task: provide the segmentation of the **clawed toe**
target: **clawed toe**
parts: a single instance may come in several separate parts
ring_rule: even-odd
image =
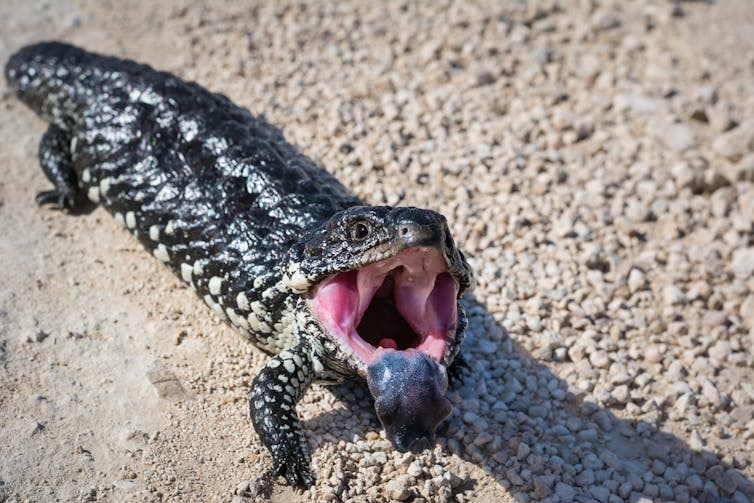
[[[74,207],[74,197],[57,190],[49,190],[47,191],[42,191],[38,192],[35,198],[38,205],[51,205],[57,209],[70,209]]]
[[[294,486],[307,489],[313,486],[316,480],[309,468],[310,467],[294,462],[288,462],[276,463],[275,471],[276,475],[280,475],[284,476],[288,483]]]

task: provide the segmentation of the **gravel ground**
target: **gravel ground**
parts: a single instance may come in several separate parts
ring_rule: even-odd
[[[599,1],[487,4],[424,2],[345,3],[223,2],[210,7],[181,3],[9,0],[0,4],[0,60],[24,43],[51,37],[150,63],[224,93],[283,129],[288,139],[371,203],[423,205],[444,212],[478,272],[479,288],[468,300],[471,337],[464,351],[472,366],[463,384],[449,392],[456,409],[440,429],[437,449],[419,456],[395,453],[382,433],[363,386],[313,387],[299,407],[320,482],[306,493],[275,486],[272,501],[452,501],[747,502],[754,498],[754,133],[754,7],[749,0],[702,2]],[[259,479],[270,461],[245,416],[247,386],[266,358],[217,320],[100,209],[77,218],[35,207],[34,192],[47,186],[34,155],[44,125],[10,96],[2,82],[0,109],[0,216],[2,220],[0,312],[0,500],[260,500]]]

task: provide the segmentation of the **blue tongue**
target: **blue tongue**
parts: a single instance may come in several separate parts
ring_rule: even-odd
[[[452,410],[451,404],[444,396],[447,389],[447,376],[444,368],[433,361],[426,354],[412,349],[401,351],[386,349],[380,352],[367,370],[367,383],[375,401],[375,410],[390,440],[399,452],[411,451],[417,453],[432,447],[435,442],[435,428]]]

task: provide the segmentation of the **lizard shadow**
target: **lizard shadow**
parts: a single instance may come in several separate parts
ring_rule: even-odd
[[[38,205],[42,207],[46,206],[53,211],[61,211],[68,215],[75,217],[87,215],[91,214],[98,206],[98,205],[82,195],[77,196],[75,204],[71,207],[62,208],[46,203],[41,203],[37,202]]]
[[[558,376],[542,361],[534,357],[514,341],[483,305],[471,297],[465,302],[469,316],[469,336],[463,350],[469,363],[465,378],[451,386],[448,396],[454,405],[454,412],[438,427],[437,438],[442,448],[483,469],[518,501],[573,501],[582,490],[584,499],[601,501],[637,500],[643,497],[668,501],[745,501],[754,497],[754,482],[734,466],[720,460],[713,450],[694,450],[676,435],[661,430],[668,411],[649,396],[641,396],[640,386],[631,379],[627,383],[635,400],[644,402],[642,419],[621,419],[608,408],[589,400]],[[366,430],[381,431],[381,426],[374,412],[366,385],[358,381],[330,388],[335,398],[344,403],[345,408],[325,412],[304,422],[304,428],[324,431],[323,440],[351,442],[362,439]],[[468,475],[453,492],[470,492],[477,483]]]
[[[67,210],[68,213],[73,216],[79,216],[88,215],[94,211],[99,205],[91,201],[87,198],[81,198],[77,203],[75,207]]]

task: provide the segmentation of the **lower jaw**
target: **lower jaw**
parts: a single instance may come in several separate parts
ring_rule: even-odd
[[[407,353],[417,352],[425,354],[438,365],[442,363],[447,347],[447,339],[443,339],[436,336],[428,336],[418,346],[401,349],[381,345],[375,346],[365,341],[359,337],[351,335],[351,341],[343,345],[351,351],[360,361],[364,367],[368,367],[384,352],[389,350]]]

